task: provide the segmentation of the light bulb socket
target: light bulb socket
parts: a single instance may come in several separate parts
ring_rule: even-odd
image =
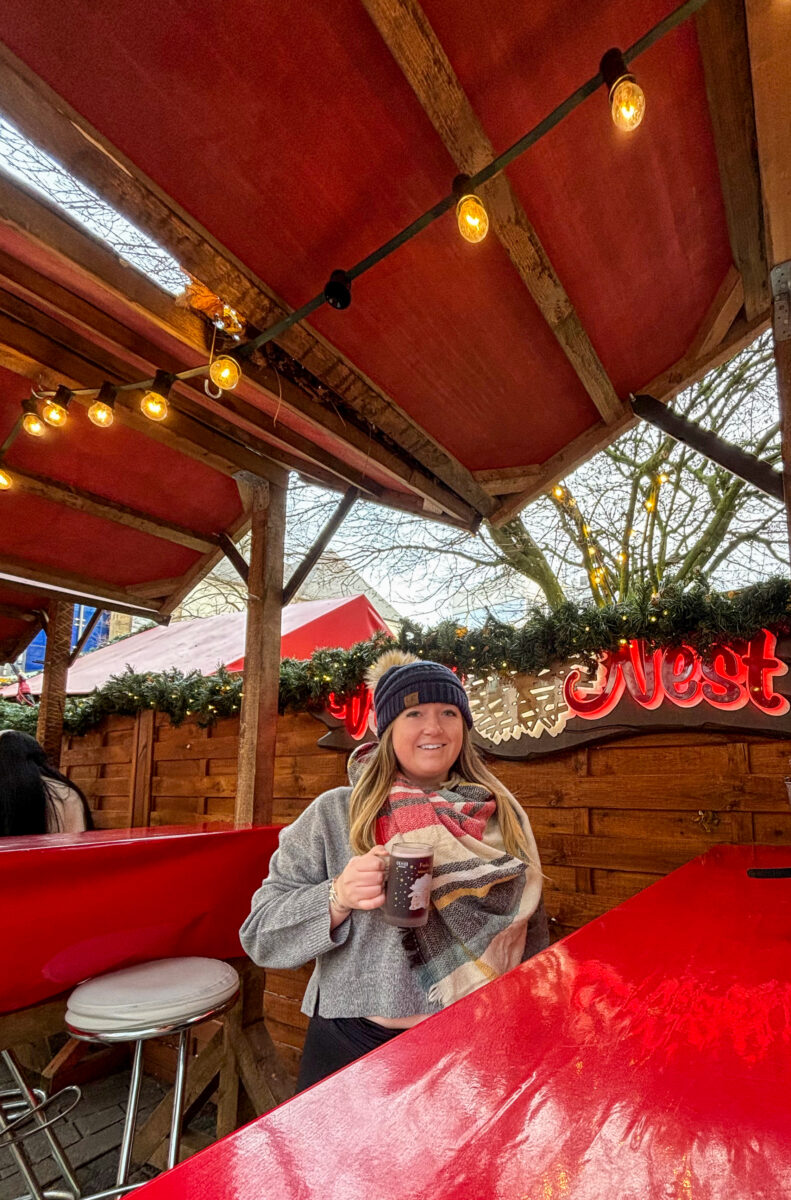
[[[351,305],[351,279],[346,271],[338,269],[332,272],[329,280],[324,289],[324,295],[327,302],[330,306],[338,310],[344,310]]]
[[[73,396],[73,392],[64,385],[59,385],[52,399],[52,403],[56,404],[67,411]]]
[[[469,185],[470,175],[462,173],[454,178],[452,185],[452,193],[458,200],[470,193]]]
[[[40,414],[36,400],[33,396],[22,398],[21,406],[23,413],[33,415],[40,418]]]
[[[154,392],[161,396],[163,399],[167,400],[176,377],[175,375],[164,370],[157,370],[153,382],[146,390],[146,392]]]
[[[634,81],[634,77],[630,72],[621,49],[611,48],[603,56],[600,63],[600,69],[608,94],[608,100],[611,100],[614,89],[625,77]]]
[[[118,388],[110,383],[109,381],[105,381],[95,398],[95,403],[102,403],[111,408],[114,408],[118,392]]]

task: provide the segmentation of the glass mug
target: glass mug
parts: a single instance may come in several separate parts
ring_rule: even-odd
[[[382,910],[385,922],[397,927],[420,927],[427,923],[429,913],[433,863],[433,849],[427,844],[395,842],[389,852],[389,864],[386,883],[386,900]]]

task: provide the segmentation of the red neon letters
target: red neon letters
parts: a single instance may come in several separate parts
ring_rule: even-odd
[[[788,668],[776,655],[776,637],[766,629],[749,641],[717,646],[706,662],[687,645],[651,651],[642,640],[632,640],[616,652],[603,655],[596,681],[583,683],[580,670],[574,669],[566,678],[564,686],[565,699],[574,715],[590,720],[601,718],[613,710],[625,692],[645,709],[655,709],[666,700],[679,707],[693,707],[704,701],[715,708],[737,710],[750,703],[767,715],[782,716],[789,710],[789,699],[774,692],[773,678],[786,674]]]
[[[348,700],[337,700],[333,692],[329,695],[327,707],[332,716],[343,721],[351,737],[356,740],[361,740],[368,729],[369,716],[372,708],[372,694],[363,683]]]

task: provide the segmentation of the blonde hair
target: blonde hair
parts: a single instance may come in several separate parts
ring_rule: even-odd
[[[350,846],[355,854],[364,854],[376,844],[376,821],[387,798],[400,767],[392,744],[392,724],[385,729],[378,744],[365,761],[359,778],[353,787],[349,802]],[[491,792],[496,802],[496,813],[506,853],[530,863],[530,851],[524,830],[517,814],[518,803],[512,795],[486,767],[472,743],[468,727],[463,723],[462,747],[451,774],[457,780],[481,785]]]

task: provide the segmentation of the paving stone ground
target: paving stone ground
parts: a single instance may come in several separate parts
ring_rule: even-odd
[[[65,1147],[83,1194],[87,1196],[112,1187],[115,1181],[125,1106],[129,1083],[129,1069],[82,1086],[82,1100],[68,1116],[54,1126],[61,1144]],[[26,1149],[35,1167],[41,1187],[60,1186],[59,1173],[51,1158],[48,1143],[43,1135],[37,1134],[25,1141]],[[15,1200],[28,1194],[24,1181],[9,1150],[0,1148],[0,1200]],[[147,1075],[143,1077],[137,1127],[142,1124],[167,1091],[166,1087]],[[213,1130],[214,1106],[210,1104],[190,1122],[190,1128]],[[145,1181],[158,1173],[152,1168],[144,1165],[131,1173],[130,1182]],[[11,1084],[0,1062],[0,1090]]]

